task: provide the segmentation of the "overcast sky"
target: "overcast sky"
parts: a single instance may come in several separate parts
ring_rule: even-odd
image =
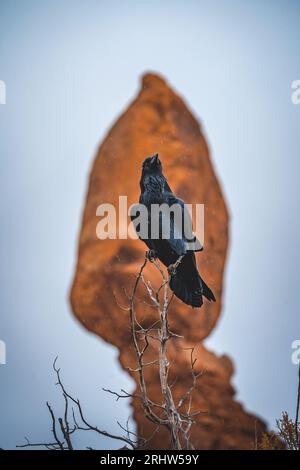
[[[75,395],[81,398],[88,416],[109,431],[117,431],[117,420],[125,423],[131,408],[123,401],[116,403],[101,391],[101,387],[132,389],[132,383],[118,365],[116,350],[80,327],[71,314],[67,299],[74,269],[78,233],[89,168],[99,143],[116,118],[136,94],[141,73],[150,70],[161,73],[185,99],[203,125],[215,167],[221,181],[231,213],[231,233],[230,252],[226,271],[224,312],[216,330],[206,343],[214,351],[230,354],[236,365],[234,380],[239,398],[252,411],[264,417],[272,426],[285,408],[294,416],[296,395],[296,366],[291,363],[291,341],[300,338],[299,306],[299,235],[300,105],[291,104],[291,82],[300,78],[300,1],[150,1],[30,1],[2,0],[0,4],[0,79],[6,83],[7,103],[0,106],[0,171],[1,241],[0,337],[7,345],[7,365],[0,365],[0,447],[11,448],[22,442],[25,434],[35,442],[51,438],[45,400],[59,408],[59,396],[51,369],[52,362],[57,353],[66,384]],[[104,448],[117,445],[103,441],[98,444]],[[77,445],[84,445],[87,437],[81,436]]]

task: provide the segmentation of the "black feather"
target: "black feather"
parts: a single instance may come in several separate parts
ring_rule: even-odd
[[[210,301],[216,301],[215,296],[211,290],[201,278],[197,269],[196,260],[194,251],[202,251],[201,247],[192,251],[190,250],[183,232],[179,238],[173,236],[177,229],[171,221],[171,236],[167,239],[160,236],[159,239],[153,239],[148,235],[149,238],[142,238],[150,250],[154,250],[158,258],[164,265],[168,267],[176,262],[179,256],[183,256],[181,261],[176,270],[175,274],[171,275],[170,286],[175,295],[185,303],[194,307],[201,307],[204,295]],[[148,234],[151,234],[151,222],[150,213],[152,204],[161,204],[165,203],[170,207],[176,203],[181,207],[182,217],[186,215],[183,201],[177,198],[172,192],[162,172],[162,166],[157,153],[155,156],[146,158],[143,163],[142,172],[140,183],[141,193],[139,202],[147,207],[149,216],[148,219]],[[164,221],[160,219],[160,224],[163,226]]]

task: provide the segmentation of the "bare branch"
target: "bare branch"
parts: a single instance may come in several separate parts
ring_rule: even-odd
[[[129,312],[130,329],[137,363],[135,367],[126,367],[132,373],[137,373],[140,392],[139,394],[132,394],[122,389],[119,393],[103,387],[104,391],[116,397],[116,401],[129,398],[139,400],[146,416],[156,427],[148,438],[139,436],[129,429],[129,419],[125,426],[117,422],[121,430],[125,432],[125,435],[114,435],[90,423],[85,416],[79,399],[75,399],[66,389],[61,379],[60,370],[57,364],[57,356],[53,364],[58,386],[62,394],[65,406],[63,416],[57,419],[49,403],[47,405],[51,418],[54,442],[40,442],[33,444],[25,437],[25,444],[16,447],[43,447],[50,450],[74,450],[71,436],[78,431],[91,431],[101,436],[120,441],[127,446],[133,449],[147,448],[149,443],[161,426],[165,427],[170,435],[172,449],[194,449],[190,439],[190,434],[194,419],[201,411],[192,411],[192,394],[196,386],[197,379],[204,373],[197,374],[195,370],[194,348],[190,348],[190,364],[192,380],[192,385],[183,395],[176,404],[173,397],[172,390],[177,378],[173,384],[169,384],[169,372],[172,365],[167,356],[168,342],[183,337],[169,329],[168,312],[174,294],[169,295],[170,275],[165,272],[157,260],[151,260],[162,281],[157,290],[144,278],[144,270],[149,260],[146,256],[136,278],[130,295],[124,287],[125,296],[128,300],[128,306],[121,305],[118,301],[115,292],[113,294],[116,302],[120,309]],[[157,403],[149,397],[145,374],[145,369],[151,367],[158,367],[161,395],[161,402]],[[144,327],[144,320],[137,319],[136,310],[136,302],[157,310],[158,318],[150,326]],[[141,283],[144,287],[150,303],[137,297],[137,290]],[[181,260],[181,256],[172,267],[176,270]],[[152,356],[148,357],[148,348]]]

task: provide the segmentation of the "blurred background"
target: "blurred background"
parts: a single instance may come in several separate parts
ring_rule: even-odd
[[[33,441],[47,441],[51,435],[45,400],[60,410],[60,399],[51,367],[56,354],[66,386],[82,401],[88,418],[110,432],[119,432],[117,420],[125,424],[131,410],[125,401],[116,402],[101,391],[102,387],[132,390],[133,384],[118,365],[116,350],[80,327],[70,312],[68,296],[75,264],[77,239],[90,166],[98,145],[111,125],[136,94],[140,74],[149,70],[161,73],[186,101],[202,124],[216,170],[221,182],[231,214],[231,242],[226,272],[223,316],[205,345],[219,353],[228,353],[237,365],[234,380],[239,400],[273,426],[283,410],[295,415],[297,371],[291,360],[293,340],[300,339],[299,316],[299,181],[300,106],[291,102],[291,83],[300,77],[300,1],[286,1],[183,1],[68,1],[2,0],[0,4],[0,79],[6,83],[6,105],[0,105],[1,244],[0,337],[7,347],[7,365],[0,365],[0,447],[9,448],[24,442],[25,434]],[[113,448],[121,445],[104,439],[97,442],[98,447]],[[91,436],[78,437],[78,446],[93,445]]]

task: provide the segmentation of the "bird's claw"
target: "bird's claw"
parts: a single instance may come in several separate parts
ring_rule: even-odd
[[[174,264],[170,264],[167,268],[169,274],[171,275],[175,275],[176,271],[176,266],[175,268]]]
[[[152,249],[146,252],[146,258],[151,262],[152,262],[157,258],[157,254],[155,250]]]

